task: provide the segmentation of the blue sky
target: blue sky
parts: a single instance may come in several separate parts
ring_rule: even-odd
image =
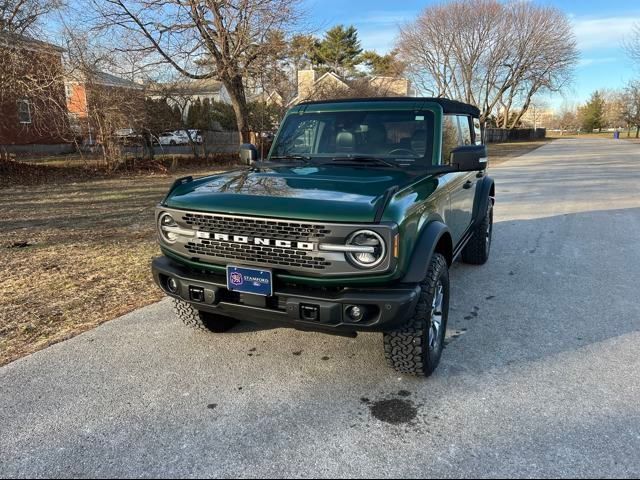
[[[576,70],[574,83],[563,96],[557,95],[546,100],[549,105],[557,108],[564,102],[571,104],[584,102],[594,90],[606,88],[613,89],[622,87],[631,78],[640,76],[640,70],[634,68],[621,46],[624,37],[629,34],[634,22],[640,22],[640,2],[610,3],[599,0],[548,0],[535,3],[554,6],[565,12],[573,23],[580,52],[580,62]],[[437,2],[429,0],[390,0],[305,0],[305,9],[311,23],[321,31],[336,24],[352,24],[357,27],[363,47],[383,53],[392,48],[398,25],[413,18],[426,6]]]

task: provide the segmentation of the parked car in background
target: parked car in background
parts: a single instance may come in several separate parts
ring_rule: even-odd
[[[197,145],[202,145],[202,130],[188,129],[190,130],[176,130],[175,133],[186,138],[187,143],[189,143],[189,139]]]
[[[185,145],[189,143],[189,139],[185,132],[173,131],[168,131],[162,133],[158,135],[157,139],[159,144],[164,146],[171,145],[169,146],[181,145]]]
[[[121,129],[118,129],[113,132],[113,138],[120,144],[129,146],[136,145],[141,145],[143,141],[142,136],[133,129],[131,128],[125,128]]]

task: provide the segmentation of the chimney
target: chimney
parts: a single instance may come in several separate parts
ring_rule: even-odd
[[[312,95],[313,91],[313,87],[316,80],[316,71],[312,69],[307,69],[305,70],[299,70],[297,73],[298,95],[298,100],[304,100],[308,98]]]

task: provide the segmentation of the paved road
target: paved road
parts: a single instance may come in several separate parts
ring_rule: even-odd
[[[379,335],[364,335],[352,340],[285,330],[257,331],[248,328],[223,336],[202,334],[180,327],[164,301],[0,369],[0,476],[128,476],[249,476],[253,477],[312,476],[441,476],[569,476],[638,477],[640,469],[640,147],[626,142],[561,140],[492,169],[499,186],[493,257],[484,268],[457,264],[452,271],[453,301],[448,346],[440,370],[429,381],[400,377],[385,366]]]

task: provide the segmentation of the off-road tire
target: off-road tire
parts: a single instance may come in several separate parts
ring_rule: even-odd
[[[420,285],[421,290],[419,299],[412,317],[404,328],[384,333],[384,345],[385,355],[388,365],[398,372],[423,377],[428,377],[434,372],[439,364],[444,346],[444,340],[447,324],[449,304],[449,279],[447,262],[442,254],[433,254],[426,276]],[[435,350],[429,347],[429,331],[432,326],[432,306],[437,287],[440,281],[443,291],[442,320]]]
[[[480,265],[485,264],[489,258],[491,246],[493,229],[493,206],[490,199],[486,213],[482,220],[475,228],[474,234],[465,247],[462,252],[462,261],[469,264]]]
[[[223,333],[229,330],[240,322],[232,318],[207,312],[199,311],[190,303],[175,298],[172,299],[174,311],[183,323],[189,327],[216,333]]]

